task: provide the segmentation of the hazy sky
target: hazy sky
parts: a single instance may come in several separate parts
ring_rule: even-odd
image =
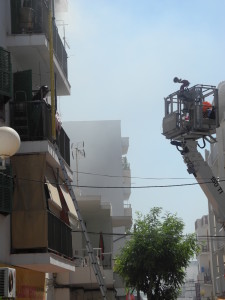
[[[172,82],[175,76],[190,80],[191,85],[200,84],[216,85],[225,79],[224,71],[225,39],[224,31],[225,25],[224,13],[225,9],[225,0],[219,0],[110,0],[69,0],[69,14],[67,18],[66,33],[66,39],[70,47],[67,51],[68,55],[69,79],[71,86],[71,96],[60,98],[60,111],[63,121],[121,120],[122,136],[128,136],[130,140],[130,145],[127,156],[130,163],[133,177],[157,178],[152,180],[132,178],[132,186],[180,184],[195,182],[192,175],[187,174],[186,167],[180,154],[162,134],[162,121],[164,114],[164,97],[175,91],[180,87]],[[194,232],[194,222],[208,211],[206,198],[199,186],[185,186],[175,187],[132,189],[130,200],[133,208],[133,212],[138,211],[145,213],[153,206],[161,206],[166,211],[175,213],[184,220],[186,227],[185,232]]]

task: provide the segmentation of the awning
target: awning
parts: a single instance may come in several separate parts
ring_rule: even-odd
[[[78,219],[77,213],[72,199],[67,188],[60,179],[60,188],[62,192],[63,196],[68,207],[69,211],[70,214],[77,219]]]
[[[54,175],[53,171],[50,167],[46,167],[46,171],[45,175],[46,183],[47,184],[50,196],[50,200],[54,206],[55,206],[59,209],[62,210],[62,206],[61,203],[60,198],[56,184],[56,179]]]

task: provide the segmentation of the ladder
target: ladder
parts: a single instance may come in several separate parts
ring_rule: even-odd
[[[86,242],[86,247],[88,252],[89,258],[91,262],[93,270],[97,280],[103,299],[107,300],[106,295],[106,289],[103,277],[98,263],[91,244],[87,231],[86,226],[81,215],[79,208],[78,203],[76,199],[75,194],[72,187],[65,167],[63,158],[62,157],[58,147],[56,143],[54,143],[54,147],[59,160],[60,165],[64,176],[65,181],[69,191],[69,193],[72,199],[77,213],[81,228],[82,232],[84,235]]]

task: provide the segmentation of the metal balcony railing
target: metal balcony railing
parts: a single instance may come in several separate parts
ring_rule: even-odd
[[[204,282],[205,284],[209,284],[213,282],[212,281],[211,274],[209,273],[205,273],[204,276]]]
[[[33,141],[48,140],[53,143],[52,136],[51,111],[51,106],[43,100],[35,100],[33,101],[21,101],[10,102],[10,126],[18,132],[22,141]],[[57,133],[57,137],[56,142],[59,148],[61,154],[64,159],[69,166],[70,164],[70,141],[63,128],[61,128]]]
[[[57,136],[56,142],[59,148],[60,152],[62,156],[69,166],[70,166],[70,140],[69,138],[62,127],[61,126],[60,132]]]
[[[201,248],[201,252],[206,253],[204,252],[209,252],[209,246],[207,245],[202,245]]]
[[[42,0],[31,0],[23,1],[23,6],[21,7],[21,0],[11,0],[11,22],[12,34],[44,34],[49,41],[49,12],[48,1]],[[68,76],[67,65],[67,54],[63,43],[59,35],[57,27],[54,20],[53,22],[53,47],[54,53],[67,79]]]
[[[130,170],[130,164],[129,164],[126,156],[122,157],[122,162],[123,170]]]
[[[112,269],[112,253],[110,252],[105,253],[104,251],[103,253],[101,248],[93,248],[94,253],[96,257],[97,263],[105,269]],[[74,250],[74,253],[73,258],[75,261],[75,265],[78,267],[88,267],[92,264],[91,263],[89,260],[88,254],[86,249],[81,249],[79,250]]]
[[[72,239],[71,228],[62,221],[55,216],[50,212],[48,212],[48,249],[53,251],[64,255],[67,257],[72,258]]]

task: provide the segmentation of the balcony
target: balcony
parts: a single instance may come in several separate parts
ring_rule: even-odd
[[[109,253],[102,252],[102,249],[100,248],[93,248],[93,251],[97,261],[98,265],[104,269],[112,269],[112,254],[111,252]],[[82,249],[80,250],[74,250],[74,254],[73,258],[75,262],[75,266],[78,267],[83,267],[92,265],[90,263],[90,262],[88,254],[86,249]]]
[[[128,154],[127,153],[129,146],[129,138],[127,137],[122,137],[122,155]]]
[[[122,157],[123,174],[123,188],[124,200],[128,200],[130,196],[131,192],[131,177],[130,164],[128,162],[126,157]]]
[[[21,7],[21,1],[11,0],[11,34],[7,38],[7,44],[8,48],[13,54],[16,61],[19,61],[23,69],[27,69],[31,68],[36,76],[34,83],[35,86],[46,84],[50,87],[49,68],[50,70],[49,61],[49,11],[48,2],[43,0],[37,1],[24,1],[23,7]],[[59,35],[57,27],[53,20],[53,29],[52,27],[53,37],[54,65],[58,95],[70,95],[70,86],[68,81],[67,58],[65,47]]]
[[[75,209],[71,198],[65,186],[62,187],[62,181],[56,168],[49,165],[45,154],[35,153],[37,154],[15,155],[11,157],[12,171],[14,178],[14,187],[11,220],[11,251],[14,264],[43,272],[59,272],[67,270],[74,270],[74,265],[72,261],[72,234],[70,224],[70,218],[77,220]]]
[[[56,272],[75,271],[75,264],[71,261],[72,253],[72,243],[71,228],[62,221],[55,216],[49,211],[48,211],[44,218],[45,227],[42,233],[42,239],[44,243],[45,234],[46,236],[47,234],[46,247],[43,247],[43,242],[41,247],[36,246],[35,248],[26,248],[26,246],[22,246],[23,248],[18,248],[13,246],[11,257],[11,263],[14,265],[38,271],[43,272]],[[26,230],[24,230],[24,238],[25,244],[29,243],[27,239],[28,239],[28,234]],[[40,225],[40,232],[42,227],[44,227]],[[40,241],[40,235],[39,238]]]
[[[112,216],[112,226],[114,227],[118,227],[125,226],[126,229],[130,229],[132,225],[132,211],[131,204],[124,204],[124,214],[119,216]]]
[[[20,136],[22,142],[33,141],[48,141],[53,142],[52,137],[51,111],[51,106],[47,104],[44,100],[38,100],[34,101],[10,102],[10,126],[16,130]],[[69,166],[70,164],[70,141],[63,128],[62,127],[60,131],[57,135],[57,139],[56,142],[59,148],[61,154],[64,159]],[[36,144],[36,153],[39,148]]]
[[[211,273],[208,269],[208,271],[204,270],[205,271],[199,274],[198,275],[198,281],[203,282],[205,284],[212,284],[212,280]]]
[[[209,246],[210,245],[201,245],[201,253],[208,253],[210,251]]]
[[[132,209],[131,204],[124,204],[124,215],[130,217],[132,217]]]
[[[66,256],[67,257],[71,258],[72,256],[72,241],[71,228],[66,224],[59,219],[50,212],[48,212],[48,251],[59,253]]]
[[[75,261],[76,271],[74,272],[70,272],[67,278],[64,276],[57,276],[57,284],[64,284],[69,285],[74,287],[77,286],[82,286],[86,288],[86,289],[91,288],[98,288],[99,286],[93,270],[91,264],[86,248],[81,250],[75,250],[74,263]],[[113,288],[113,281],[112,258],[112,253],[102,253],[100,248],[93,248],[94,254],[96,255],[96,259],[99,266],[104,279],[105,284],[107,288]],[[79,255],[76,254],[79,253]]]

